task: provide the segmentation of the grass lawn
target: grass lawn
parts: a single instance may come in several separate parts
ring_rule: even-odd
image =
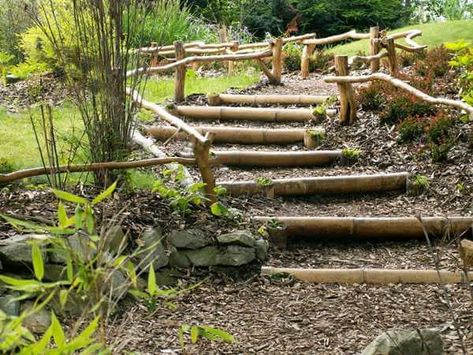
[[[439,23],[431,23],[419,25],[414,25],[390,31],[390,33],[394,33],[401,32],[412,29],[418,29],[422,31],[422,36],[416,37],[414,40],[418,43],[434,47],[446,42],[454,42],[462,39],[473,43],[473,20],[463,20],[461,21],[454,21]],[[362,52],[369,53],[369,44],[368,40],[360,40],[341,45],[336,46],[327,51],[330,53],[352,56]]]
[[[41,161],[29,116],[40,117],[38,108],[13,114],[8,112],[0,105],[0,164],[5,161],[16,169],[41,166]],[[220,92],[232,87],[246,87],[259,81],[259,73],[251,74],[240,74],[226,77],[210,78],[197,78],[190,70],[186,84],[186,94]],[[70,103],[66,103],[61,106],[54,108],[53,112],[59,137],[81,136],[82,125],[80,116],[76,108]],[[154,102],[161,102],[173,96],[174,88],[173,79],[160,80],[153,78],[148,81],[145,89],[144,96],[147,100]],[[141,116],[150,117],[149,113],[145,113]],[[136,185],[140,185],[138,176]]]

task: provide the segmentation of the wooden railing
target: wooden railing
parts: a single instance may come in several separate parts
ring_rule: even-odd
[[[354,30],[338,35],[322,38],[307,39],[302,42],[304,46],[301,61],[301,76],[304,78],[308,77],[309,71],[310,58],[316,47],[340,42],[352,39],[356,40],[369,39],[369,56],[354,56],[348,59],[348,64],[350,65],[356,62],[362,62],[369,63],[372,72],[378,72],[380,65],[380,60],[386,56],[389,60],[390,70],[392,75],[397,76],[398,67],[396,59],[396,53],[395,49],[398,48],[410,52],[419,52],[427,47],[418,44],[412,39],[422,34],[421,30],[414,30],[388,35],[384,31],[380,31],[379,27],[375,26],[370,28],[370,33],[359,33]],[[394,41],[404,38],[406,42],[406,45]]]

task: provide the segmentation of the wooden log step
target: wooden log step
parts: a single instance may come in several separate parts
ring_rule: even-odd
[[[473,271],[467,274],[462,271],[452,272],[453,271],[431,269],[427,270],[403,269],[372,269],[368,268],[350,269],[314,269],[290,268],[262,267],[261,274],[270,276],[273,275],[288,274],[301,281],[317,283],[365,284],[378,284],[383,285],[403,283],[412,284],[444,284],[469,283],[473,276]]]
[[[260,105],[316,105],[326,102],[329,96],[301,95],[246,95],[224,94],[209,94],[207,97],[209,105],[214,106],[226,105],[230,104],[253,105],[255,106]]]
[[[321,151],[302,151],[298,152],[288,151],[281,152],[273,151],[212,151],[215,164],[231,166],[262,167],[290,167],[313,166],[321,166],[330,164],[338,160],[342,160],[342,150]]]
[[[231,196],[237,196],[247,194],[265,194],[271,197],[276,196],[305,195],[336,194],[370,193],[375,192],[400,191],[405,191],[409,173],[403,172],[401,173],[383,174],[321,177],[280,179],[262,182],[252,181],[222,182],[218,182],[218,185],[225,187]]]
[[[168,110],[174,115],[185,117],[189,119],[202,120],[215,120],[228,121],[232,120],[247,121],[280,122],[310,122],[316,120],[320,120],[320,117],[314,114],[313,110],[302,108],[295,109],[273,108],[260,108],[238,107],[212,106],[214,107],[204,106],[175,106]],[[336,110],[327,110],[327,115],[331,114],[332,116],[336,115]]]
[[[203,134],[209,133],[214,135],[213,142],[218,143],[243,144],[276,144],[281,145],[299,143],[304,142],[305,129],[277,129],[255,128],[225,127],[205,126],[195,127],[195,129]],[[158,140],[165,141],[172,137],[183,140],[188,139],[188,135],[170,126],[155,126],[147,129],[147,133]]]
[[[425,239],[424,229],[428,233],[429,237],[436,238],[447,236],[454,237],[466,233],[471,235],[471,230],[473,221],[473,217],[461,217],[457,216],[447,217],[422,217],[423,224],[415,217],[329,217],[255,217],[254,219],[260,223],[264,223],[272,219],[279,221],[285,227],[285,233],[287,238],[300,237],[319,239],[325,238],[332,239],[379,240],[396,240]]]

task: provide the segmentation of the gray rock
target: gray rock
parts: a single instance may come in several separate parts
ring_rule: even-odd
[[[115,225],[109,229],[105,235],[105,241],[107,248],[107,250],[113,253],[118,253],[124,249],[127,245],[127,237],[120,225]]]
[[[187,268],[191,266],[191,263],[189,259],[185,254],[185,252],[178,251],[177,249],[174,249],[171,253],[169,257],[169,265],[173,267],[183,268]]]
[[[67,280],[67,273],[64,265],[54,264],[45,264],[44,267],[44,280],[46,281],[55,282],[60,281]]]
[[[20,310],[20,302],[15,300],[14,299],[20,296],[20,294],[16,292],[15,292],[8,294],[4,294],[4,295],[0,297],[0,309],[5,313],[8,315],[13,316],[19,316]]]
[[[0,257],[6,264],[11,263],[25,263],[32,264],[32,250],[31,241],[38,241],[43,243],[41,248],[44,262],[47,262],[47,256],[46,249],[44,246],[49,238],[49,236],[45,235],[17,235],[7,239],[0,240]]]
[[[217,255],[217,264],[227,266],[239,266],[243,265],[248,264],[253,261],[256,257],[255,249],[251,248],[233,245],[230,245]]]
[[[256,258],[261,261],[266,261],[268,258],[269,242],[266,240],[261,238],[256,241],[255,244]]]
[[[439,331],[435,329],[422,329],[420,330],[390,330],[380,335],[366,347],[362,354],[363,355],[401,355],[405,354],[428,355],[440,355],[444,353],[443,348],[443,342]]]
[[[211,244],[212,240],[201,230],[197,229],[186,229],[188,230],[177,231],[173,231],[170,236],[169,239],[172,245],[177,248],[188,249],[199,249],[207,246]]]
[[[23,322],[23,326],[24,326],[32,332],[38,334],[44,333],[47,330],[51,323],[51,312],[44,308],[36,312],[25,318]],[[34,306],[34,302],[28,301],[21,305],[21,312],[31,310]]]
[[[109,289],[111,293],[111,298],[113,301],[117,301],[125,297],[130,286],[130,282],[128,278],[119,270],[114,270],[111,275],[109,281]]]
[[[197,266],[213,266],[218,264],[219,250],[216,246],[210,246],[201,249],[193,250],[183,250],[179,252],[186,256],[192,265]]]
[[[241,230],[230,233],[221,235],[217,237],[218,243],[226,245],[228,244],[244,246],[249,247],[254,247],[256,240],[252,233],[246,230]]]
[[[60,303],[59,297],[57,296],[54,297],[51,303],[51,305],[55,313],[64,316],[79,317],[85,312],[87,312],[87,308],[88,304],[86,299],[81,298],[76,292],[72,291],[68,293],[68,296],[65,304],[63,307]]]
[[[82,260],[89,260],[93,258],[96,253],[94,249],[90,244],[89,236],[85,235],[75,234],[71,236],[67,236],[63,237],[66,243],[67,250],[61,249],[55,246],[50,250],[50,262],[58,264],[66,264],[68,252],[73,253],[74,257],[80,258]]]
[[[146,230],[139,239],[140,247],[138,255],[138,265],[140,265],[140,268],[145,270],[148,269],[150,264],[153,264],[154,269],[156,270],[161,268],[167,266],[169,262],[169,258],[164,247],[162,242],[163,238],[161,229],[159,227]]]
[[[22,80],[21,79],[21,78],[13,74],[8,74],[5,76],[5,80],[6,84],[11,84],[16,83]]]

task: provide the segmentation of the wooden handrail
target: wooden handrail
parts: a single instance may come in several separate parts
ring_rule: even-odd
[[[396,87],[402,89],[419,98],[427,102],[434,104],[438,104],[452,106],[467,111],[473,120],[473,107],[462,101],[443,98],[435,98],[415,88],[402,80],[394,78],[389,75],[381,73],[374,73],[374,74],[363,76],[344,76],[328,77],[324,78],[325,82],[330,83],[362,83],[377,80],[385,81],[390,83]]]
[[[157,67],[142,68],[131,70],[127,72],[127,77],[128,77],[144,73],[145,72],[150,74],[158,72],[166,71],[177,67],[182,65],[186,65],[197,62],[206,62],[229,61],[238,61],[245,60],[258,59],[272,56],[272,50],[267,50],[265,51],[256,52],[245,54],[230,54],[207,56],[193,56],[165,65]]]
[[[356,30],[352,30],[345,33],[337,35],[335,35],[323,38],[311,39],[304,40],[302,43],[305,45],[322,45],[329,44],[349,39],[369,39],[371,34],[367,33],[357,33]]]
[[[89,172],[104,170],[109,170],[128,169],[161,165],[172,163],[177,163],[185,165],[196,165],[196,160],[192,158],[170,157],[165,158],[157,158],[125,162],[106,162],[77,165],[70,165],[55,167],[44,167],[27,169],[21,170],[6,174],[0,174],[0,183],[8,183],[26,178],[50,174],[66,173]]]
[[[151,103],[143,99],[139,93],[128,88],[127,89],[127,94],[131,96],[132,100],[142,107],[150,110],[157,114],[158,116],[166,121],[175,127],[185,132],[194,138],[202,144],[206,144],[209,140],[205,137],[194,128],[186,123],[184,121],[168,112],[166,109],[156,104]]]

